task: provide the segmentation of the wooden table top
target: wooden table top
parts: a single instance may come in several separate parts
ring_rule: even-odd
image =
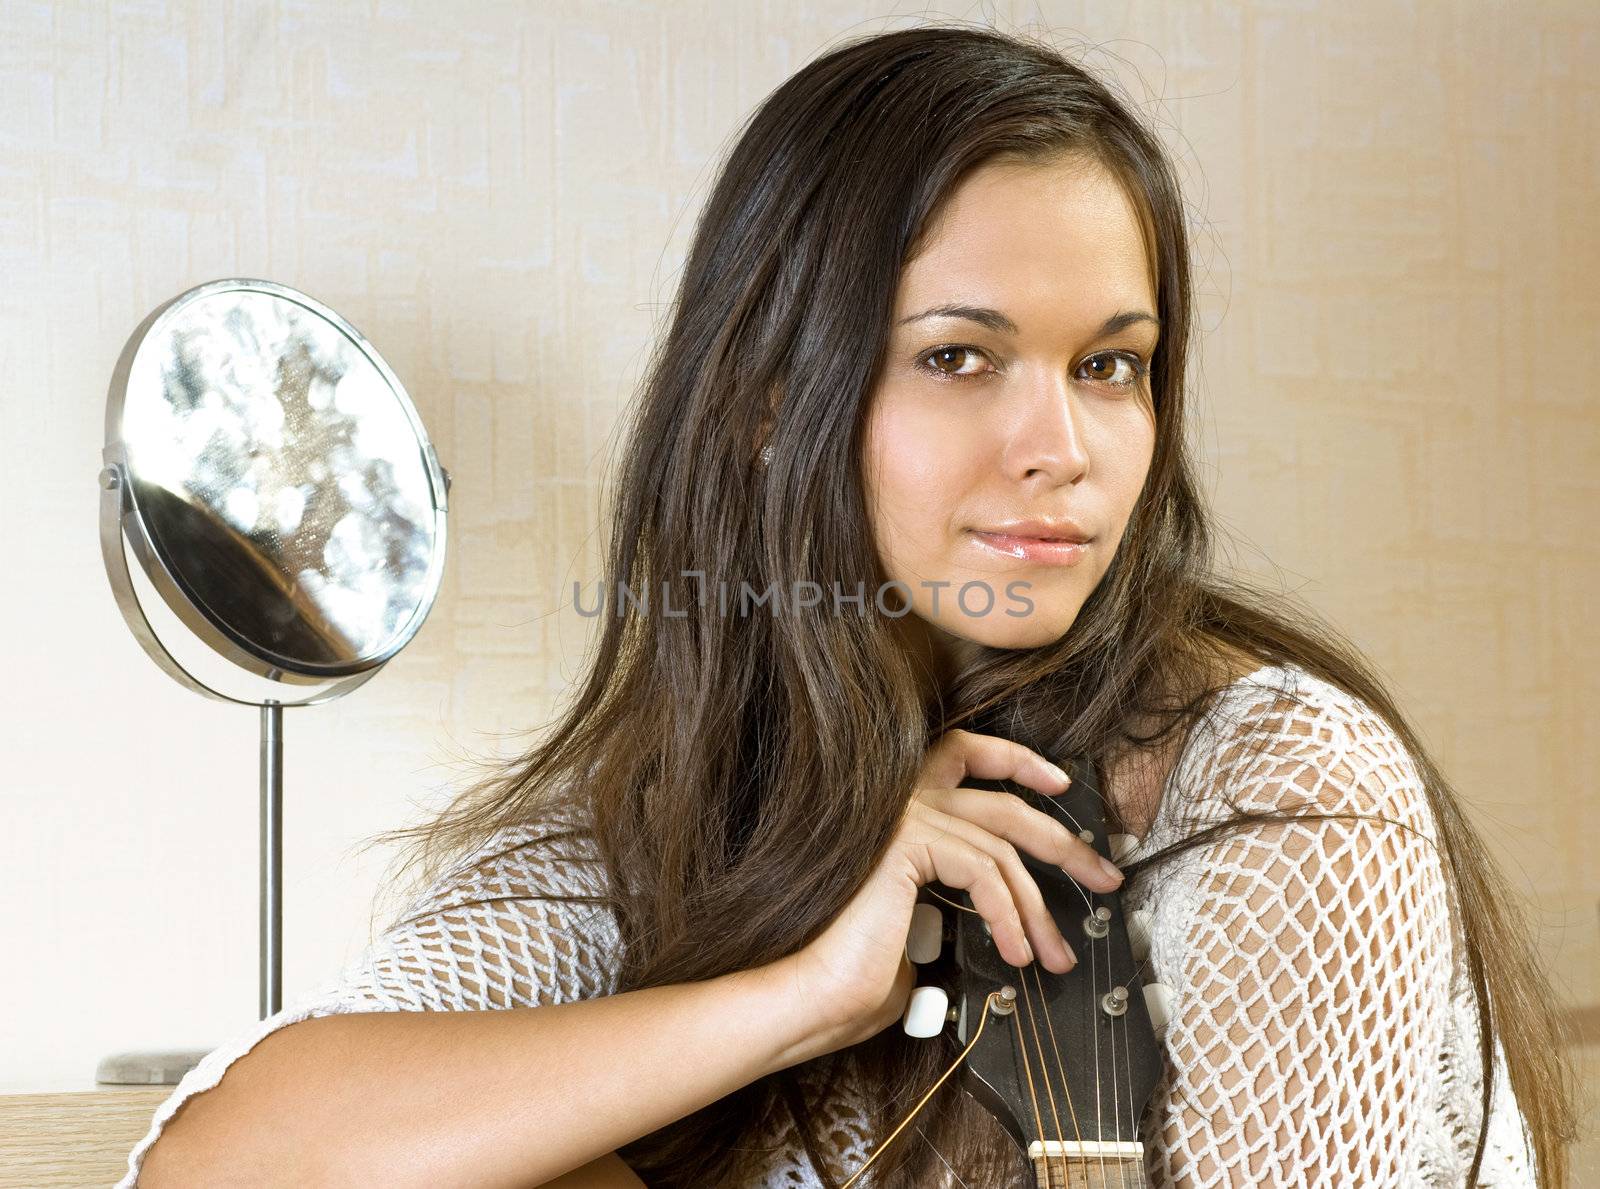
[[[57,1189],[69,1186],[108,1189],[125,1175],[129,1153],[148,1131],[157,1107],[174,1091],[172,1086],[116,1086],[47,1092],[0,1092],[0,1185],[8,1189]]]

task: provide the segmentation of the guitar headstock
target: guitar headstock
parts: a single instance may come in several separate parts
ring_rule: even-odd
[[[907,953],[922,965],[904,1027],[917,1036],[952,1027],[963,1048],[977,1037],[961,1068],[964,1086],[995,1117],[1031,1159],[1040,1188],[1145,1186],[1140,1118],[1163,1070],[1157,1026],[1165,1021],[1165,988],[1146,988],[1140,977],[1148,942],[1136,921],[1131,936],[1117,890],[1106,894],[1080,886],[1061,869],[1018,848],[1018,852],[1079,962],[1065,974],[1052,973],[1035,962],[1019,970],[998,954],[985,920],[973,910],[966,892],[935,881],[924,887]],[[1075,760],[1067,765],[1073,783],[1065,793],[1050,797],[1012,782],[966,778],[962,786],[1012,792],[1061,821],[1107,856],[1112,854],[1093,765]],[[932,907],[941,913],[935,938]]]

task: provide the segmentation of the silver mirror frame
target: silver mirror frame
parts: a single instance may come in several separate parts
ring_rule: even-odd
[[[100,542],[118,608],[144,651],[167,673],[189,689],[213,699],[243,705],[315,705],[340,697],[367,681],[417,633],[438,596],[446,553],[447,502],[450,477],[441,465],[415,407],[400,380],[356,328],[326,305],[286,285],[258,279],[234,278],[208,282],[179,294],[147,315],[128,339],[115,367],[108,394],[100,487]],[[433,547],[420,603],[383,652],[346,663],[312,665],[264,656],[224,629],[185,595],[147,524],[133,491],[123,424],[129,379],[139,352],[192,302],[235,289],[264,293],[298,304],[338,329],[379,372],[408,419],[420,446],[433,504]],[[124,539],[168,608],[212,651],[247,672],[290,687],[321,686],[312,696],[281,702],[238,698],[217,690],[189,672],[166,647],[144,613],[135,590],[122,545]]]

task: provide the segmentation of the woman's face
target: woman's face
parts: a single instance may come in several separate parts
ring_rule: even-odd
[[[1155,428],[1148,371],[1157,340],[1155,293],[1137,216],[1115,179],[1099,165],[1076,162],[1049,165],[991,162],[973,171],[954,191],[921,251],[900,276],[887,355],[871,396],[862,465],[874,540],[887,575],[910,588],[913,608],[902,621],[945,667],[970,647],[1032,648],[1060,640],[1109,566],[1152,462]],[[1015,538],[1069,533],[1065,520],[1089,538],[1080,548],[1038,546]],[[1005,527],[1027,521],[1053,522],[1043,527]],[[945,306],[967,307],[964,312],[927,312]]]

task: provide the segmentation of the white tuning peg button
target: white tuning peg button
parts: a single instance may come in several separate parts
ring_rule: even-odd
[[[1139,841],[1137,837],[1131,834],[1122,833],[1108,835],[1107,839],[1113,863],[1119,864],[1123,862],[1125,856],[1137,846]]]
[[[914,963],[920,964],[933,961],[939,957],[943,942],[943,915],[937,905],[920,901],[915,906],[912,914],[906,949],[907,957]]]
[[[913,991],[903,1017],[903,1028],[907,1035],[920,1038],[930,1038],[936,1036],[942,1031],[947,1020],[948,996],[943,988],[936,986],[918,986]]]
[[[1143,985],[1143,990],[1146,1007],[1154,1030],[1158,1035],[1165,1030],[1171,1018],[1174,998],[1171,988],[1162,983],[1154,982]]]
[[[1126,914],[1127,931],[1131,955],[1135,961],[1142,962],[1148,957],[1151,941],[1152,913],[1146,909],[1136,909]]]

